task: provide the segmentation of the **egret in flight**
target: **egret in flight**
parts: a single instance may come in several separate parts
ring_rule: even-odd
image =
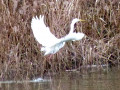
[[[59,38],[59,39],[54,36],[50,31],[49,27],[46,26],[44,22],[44,16],[41,16],[41,14],[38,18],[37,16],[32,18],[31,25],[31,29],[32,27],[33,34],[37,42],[38,41],[41,45],[42,43],[43,48],[42,46],[41,51],[42,51],[46,54],[43,55],[54,54],[65,45],[65,42],[72,41],[80,40],[85,36],[84,33],[77,32],[79,33],[73,32],[74,30],[74,24],[79,21],[86,21],[84,20],[78,19],[76,18],[72,20],[70,27],[70,32],[65,36],[61,38]]]

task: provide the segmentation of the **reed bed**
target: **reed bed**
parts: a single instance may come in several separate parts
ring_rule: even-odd
[[[119,26],[120,20],[120,4],[119,0],[63,0],[27,0],[0,0],[0,80],[7,80],[11,79],[14,80],[31,79],[37,77],[35,76],[40,76],[44,75],[49,72],[54,72],[52,73],[60,72],[66,70],[77,69],[84,65],[92,65],[92,64],[96,65],[107,64],[111,66],[119,64],[120,60],[120,24]],[[35,40],[31,28],[31,20],[33,16],[38,16],[43,14],[45,17],[45,21],[46,25],[50,27],[51,32],[58,38],[65,36],[69,32],[71,20],[74,18],[80,18],[86,20],[85,22],[79,23],[76,24],[75,29],[76,32],[82,32],[86,34],[86,37],[79,41],[65,44],[65,47],[55,54],[50,58],[44,55],[40,50],[41,45]]]

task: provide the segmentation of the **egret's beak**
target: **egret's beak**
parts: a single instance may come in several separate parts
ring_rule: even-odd
[[[79,19],[79,21],[84,21],[86,20]]]

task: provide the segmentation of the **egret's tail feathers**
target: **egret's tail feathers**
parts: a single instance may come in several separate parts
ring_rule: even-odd
[[[42,51],[44,52],[44,56],[50,54],[55,54],[58,50],[59,52],[59,48],[60,50],[65,44],[65,42],[62,42],[58,43],[50,47],[42,47],[41,50]]]
[[[41,50],[42,51],[44,52],[44,56],[49,54],[50,53],[49,48],[45,47],[42,47]]]

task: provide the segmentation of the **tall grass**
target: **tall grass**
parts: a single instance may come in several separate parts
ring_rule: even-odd
[[[108,1],[100,0],[63,0],[58,0],[58,3],[54,0],[45,1],[45,0],[38,0],[33,1],[29,0],[28,1],[24,0],[0,0],[0,80],[13,79],[15,80],[20,79],[30,79],[39,76],[43,75],[49,71],[54,72],[59,72],[63,70],[70,69],[76,69],[81,67],[82,65],[95,64],[99,65],[104,64],[115,64],[113,65],[119,64],[120,56],[120,24],[119,26],[120,20],[120,4],[119,0],[106,0]],[[83,40],[71,43],[67,43],[60,51],[55,54],[50,58],[44,55],[40,50],[41,45],[35,41],[30,25],[31,25],[31,20],[33,16],[39,16],[40,14],[45,16],[45,21],[46,25],[50,27],[51,32],[58,38],[62,37],[68,33],[70,28],[70,24],[72,19],[77,17],[78,18],[85,19],[87,22],[77,23],[75,29],[76,32],[82,32],[86,34],[86,36]]]

